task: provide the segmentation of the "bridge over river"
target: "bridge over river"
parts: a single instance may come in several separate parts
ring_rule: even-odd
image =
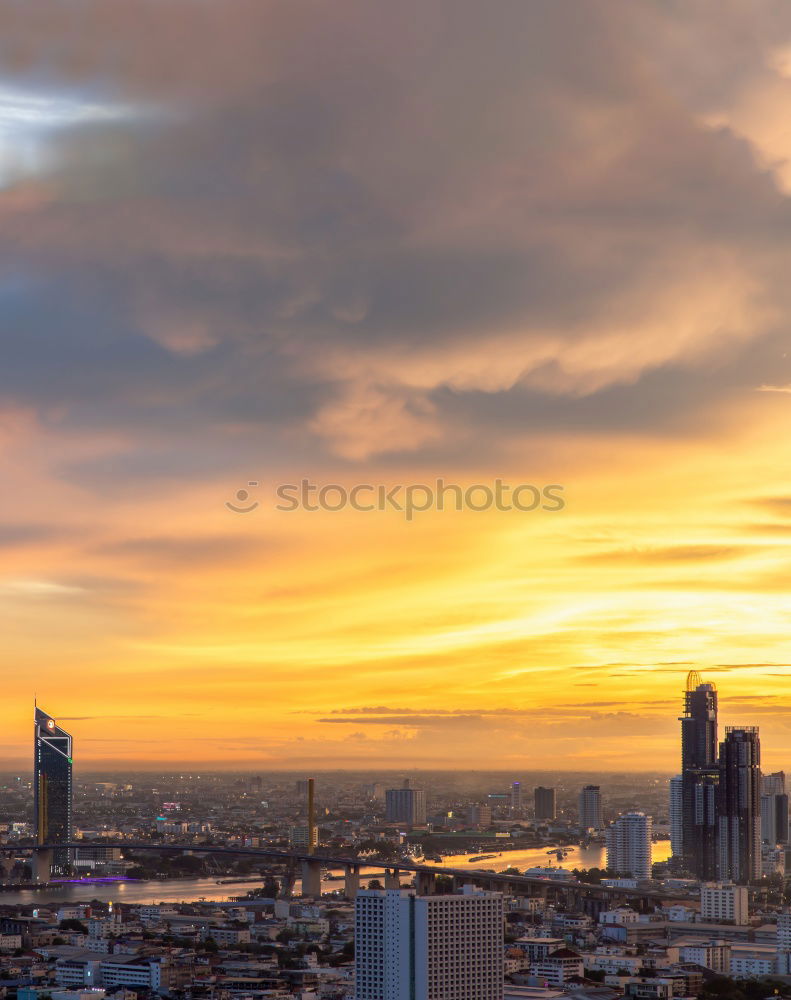
[[[647,910],[658,904],[690,901],[686,895],[648,886],[634,889],[565,881],[531,875],[498,873],[482,869],[455,867],[451,864],[434,865],[405,861],[385,861],[370,857],[351,856],[341,857],[312,853],[261,848],[189,844],[153,844],[149,842],[125,841],[111,844],[123,849],[150,852],[204,854],[216,856],[245,856],[274,862],[286,866],[285,889],[289,892],[300,874],[303,896],[320,898],[322,871],[343,871],[345,895],[352,900],[360,888],[361,870],[382,870],[386,888],[400,888],[404,876],[412,876],[416,892],[421,895],[434,893],[437,875],[451,876],[456,887],[468,884],[513,895],[538,896],[555,900],[566,908],[595,914],[601,910],[627,903],[640,910]],[[38,884],[48,883],[54,850],[107,846],[109,842],[97,843],[79,841],[22,848],[33,855],[34,875]]]

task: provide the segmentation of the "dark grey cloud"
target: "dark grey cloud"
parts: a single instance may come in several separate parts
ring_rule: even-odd
[[[60,475],[99,494],[142,483],[218,475],[259,462],[272,466],[339,453],[347,460],[413,453],[477,462],[514,437],[603,429],[688,434],[706,431],[721,404],[783,377],[780,319],[789,303],[784,250],[791,227],[788,199],[730,112],[742,93],[767,81],[773,48],[791,35],[791,10],[779,3],[684,4],[499,0],[485,8],[472,0],[412,0],[391,6],[348,0],[321,6],[301,0],[278,6],[241,0],[232,6],[142,2],[136,16],[94,0],[41,21],[22,6],[5,0],[0,55],[13,86],[119,103],[135,112],[128,118],[66,129],[50,140],[52,165],[0,195],[0,262],[15,279],[0,290],[0,400],[32,407],[51,430],[92,427],[122,428],[128,440],[107,456],[68,462]]]
[[[60,534],[53,526],[35,523],[19,523],[17,524],[0,524],[0,549],[9,548],[47,542]]]

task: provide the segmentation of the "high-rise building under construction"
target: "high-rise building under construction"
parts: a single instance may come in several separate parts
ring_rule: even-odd
[[[717,691],[714,683],[704,683],[696,670],[688,674],[684,699],[684,714],[680,717],[682,745],[681,790],[681,846],[685,868],[701,880],[713,880],[717,872],[717,788],[719,780],[718,749]]]

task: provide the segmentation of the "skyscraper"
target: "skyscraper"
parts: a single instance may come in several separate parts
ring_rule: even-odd
[[[770,845],[781,844],[787,844],[789,837],[789,819],[788,800],[785,783],[785,775],[782,771],[763,776],[761,783],[761,833],[763,842]]]
[[[522,792],[521,783],[517,781],[514,781],[511,786],[511,802],[510,804],[512,816],[519,817],[522,813]]]
[[[539,786],[534,789],[534,808],[536,820],[554,820],[556,817],[556,790],[552,788]]]
[[[417,896],[409,890],[359,891],[355,901],[355,1000],[501,1000],[503,993],[503,902],[501,894],[481,891],[468,886],[461,895]]]
[[[652,818],[641,812],[631,812],[619,816],[605,831],[607,851],[607,868],[621,875],[629,875],[638,880],[646,880],[651,878],[652,848]]]
[[[716,789],[719,778],[717,758],[717,692],[714,683],[703,683],[698,672],[692,671],[688,674],[684,699],[684,715],[680,717],[682,744],[682,803],[682,848],[685,867],[699,879],[710,880],[715,877],[717,866],[717,849]]]
[[[579,824],[583,831],[590,829],[600,830],[603,825],[600,786],[588,785],[582,788],[578,798]]]
[[[36,841],[38,845],[66,843],[72,840],[72,736],[58,726],[53,718],[36,706],[34,721],[34,818]],[[52,871],[57,874],[68,873],[70,866],[70,852],[66,849],[54,851]]]
[[[426,824],[426,798],[424,790],[406,786],[399,789],[387,789],[386,794],[386,818],[387,822],[403,823],[409,826],[421,826]]]
[[[680,774],[670,779],[669,788],[669,808],[671,853],[673,858],[682,858],[683,851],[683,778]]]
[[[744,885],[761,876],[760,757],[760,743],[758,727],[726,727],[726,738],[720,745],[719,772],[719,785],[717,791],[718,841],[718,879]]]

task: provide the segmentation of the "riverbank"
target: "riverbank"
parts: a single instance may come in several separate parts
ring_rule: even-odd
[[[245,887],[262,882],[264,878],[252,878],[248,875],[226,882],[215,877],[156,880],[129,880],[97,883],[73,882],[57,885],[13,887],[0,895],[0,906],[16,906],[86,902],[93,899],[131,904],[215,902],[224,903],[243,894]],[[495,851],[476,851],[463,855],[444,855],[436,867],[480,869],[482,862],[473,860],[483,853],[496,855],[484,863],[485,867],[500,871],[513,866],[523,871],[528,868],[549,866],[570,869],[604,868],[606,864],[606,850],[602,844],[564,848],[568,852],[560,865],[550,857],[558,848],[535,848]],[[669,839],[652,843],[653,862],[666,861],[671,855]],[[360,870],[364,880],[381,879],[383,863],[375,865],[363,865]],[[325,878],[322,882],[323,892],[338,892],[342,887],[338,878]],[[387,862],[386,867],[398,867],[398,862]],[[299,879],[294,890],[299,891]],[[404,884],[409,882],[405,872]]]

